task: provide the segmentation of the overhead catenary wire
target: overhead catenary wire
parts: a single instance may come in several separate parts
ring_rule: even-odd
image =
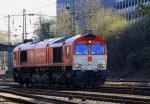
[[[37,10],[48,7],[54,5],[56,5],[56,3],[52,3],[44,5],[43,5],[39,7],[32,9],[28,10],[28,12],[29,12]],[[2,9],[5,7],[10,5],[11,3],[11,5],[16,2],[16,1],[17,1],[19,0],[14,0],[11,2],[8,4],[4,6],[2,6],[4,7],[0,9],[0,11],[4,10],[6,9]],[[6,12],[6,14],[2,13],[3,14],[0,14],[2,16],[11,15],[11,16],[13,15],[17,15],[17,13],[15,14],[9,14],[11,13],[7,14]],[[14,1],[15,1],[14,3],[13,1]],[[8,9],[8,8],[7,7],[7,9]]]
[[[57,3],[51,3],[51,4],[42,5],[42,6],[30,10],[28,12],[34,11],[38,9],[41,9],[50,6],[50,5],[53,5]],[[10,16],[22,16],[22,15],[20,15],[19,13],[18,14],[10,14],[10,13],[7,14],[7,13],[2,13],[2,14],[0,14],[0,16],[3,16],[6,17],[7,15],[10,15]],[[9,4],[5,5],[6,6],[10,5],[10,4],[15,3],[13,2],[14,0],[11,2]],[[48,15],[43,15],[42,13],[41,16],[48,16]],[[56,16],[49,16],[49,17],[56,17]],[[34,14],[36,15],[39,16],[39,14]],[[4,7],[4,6],[3,7]],[[7,9],[8,9],[8,8]]]
[[[52,5],[56,5],[56,3],[53,3],[44,5],[41,6],[27,11],[29,12],[34,11],[38,9],[44,8]]]
[[[0,11],[5,10],[3,9],[7,7],[8,10],[8,6],[13,4],[19,0],[14,0],[12,1],[0,8]]]
[[[20,13],[14,13],[16,14],[11,13],[13,14],[9,13],[7,15],[7,11],[6,13],[2,13],[1,11],[0,16],[0,18],[5,19],[7,18],[5,17],[9,15],[11,20],[10,19],[11,25],[15,26],[12,24],[15,24],[16,19],[13,19],[17,17],[17,21],[20,17],[21,20],[23,18],[20,16],[24,16]],[[38,10],[49,6],[52,5],[57,4],[55,3],[50,3],[52,4],[48,4],[32,9],[28,11],[30,12],[34,11],[38,9]],[[51,17],[57,17],[55,16],[50,16],[42,14],[35,14],[35,16],[41,16],[39,15],[44,16]],[[4,6],[9,6],[12,2],[6,5]],[[14,33],[10,31],[10,34],[12,34]],[[31,24],[31,19],[30,21],[30,26]],[[10,7],[6,8],[9,9],[9,8]],[[29,14],[30,13],[26,14],[29,15]],[[53,19],[55,18],[51,18]],[[13,3],[14,3],[15,2],[13,2]],[[5,10],[5,9],[4,8],[4,10]],[[12,22],[11,23],[11,21],[12,21]],[[11,28],[12,28],[12,27],[11,26]]]

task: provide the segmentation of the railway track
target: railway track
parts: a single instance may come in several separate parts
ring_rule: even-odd
[[[147,88],[141,87],[101,87],[97,90],[100,92],[114,93],[121,94],[126,94],[139,95],[146,96],[150,96],[150,88],[145,87]]]
[[[18,104],[18,102],[13,101],[7,98],[3,98],[5,97],[0,96],[0,104]]]
[[[11,94],[6,93],[5,94],[1,92],[0,95],[1,93],[0,98],[0,104],[36,104],[34,102],[23,99],[15,97],[12,97],[12,94],[11,96],[7,96]],[[14,96],[14,95],[13,94],[13,96]]]
[[[149,88],[147,87],[135,87],[137,86],[131,87],[126,86],[122,87],[118,87],[114,86],[108,87],[105,86],[97,88],[99,89],[87,88],[65,88],[67,87],[62,88],[56,87],[40,86],[32,86],[34,87],[30,87],[30,88],[42,90],[45,89],[55,90],[58,91],[62,90],[71,91],[81,91],[90,92],[88,93],[93,92],[108,93],[123,94],[139,95],[144,96],[150,96],[150,86]],[[16,88],[18,88],[17,86]]]
[[[29,88],[21,88],[17,86],[13,86],[13,88],[3,89],[8,91],[3,91],[5,92],[10,91],[14,93],[18,92],[20,95],[20,93],[26,96],[28,96],[29,93],[31,98],[33,97],[31,96],[36,96],[36,98],[39,97],[43,97],[38,99],[40,99],[44,100],[44,99],[49,102],[50,98],[48,97],[53,96],[51,99],[51,100],[55,98],[56,97],[62,97],[66,99],[69,101],[73,99],[82,99],[79,101],[83,101],[83,102],[88,100],[97,101],[101,101],[119,103],[127,103],[138,104],[136,103],[145,104],[149,104],[150,102],[150,97],[147,96],[150,96],[150,88],[148,87],[127,86],[122,86],[120,87],[116,86],[106,87],[108,86],[100,87],[97,89],[83,89],[85,88],[80,89],[66,88],[50,87],[36,86]],[[70,102],[68,103],[70,104]]]
[[[127,94],[121,94],[107,93],[95,92],[79,91],[73,91],[63,90],[65,91],[57,90],[49,90],[33,89],[27,88],[23,89],[21,88],[17,89],[13,88],[12,90],[16,90],[18,92],[26,94],[30,94],[29,93],[37,96],[44,97],[55,96],[64,97],[70,99],[81,99],[83,101],[89,100],[96,101],[103,101],[107,102],[122,103],[143,104],[148,104],[150,103],[150,99],[148,97],[138,96]]]
[[[0,78],[0,87],[3,86],[17,86],[18,84],[16,82],[15,83],[13,79]]]
[[[52,98],[48,98],[40,96],[35,95],[30,93],[25,93],[18,90],[10,89],[0,89],[0,93],[1,93],[0,97],[11,100],[11,101],[23,104],[50,104],[48,103],[53,104],[77,104],[77,102],[73,102],[69,101],[56,99]]]

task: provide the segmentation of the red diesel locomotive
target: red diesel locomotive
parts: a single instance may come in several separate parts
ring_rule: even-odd
[[[15,81],[21,84],[44,84],[55,85],[80,86],[96,86],[104,84],[106,77],[107,73],[106,69],[107,61],[107,53],[106,44],[104,40],[98,36],[94,34],[90,33],[90,34],[79,35],[73,36],[69,36],[56,38],[44,40],[44,41],[22,44],[14,48],[14,53],[13,66],[14,73],[13,73]]]

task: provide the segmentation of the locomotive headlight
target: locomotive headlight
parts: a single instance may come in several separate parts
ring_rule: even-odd
[[[99,66],[99,68],[103,69],[107,66],[106,65],[101,63],[102,64],[97,65]]]
[[[90,44],[93,42],[90,40],[87,42]]]
[[[80,66],[77,64],[74,66],[77,68]]]
[[[81,68],[82,66],[82,64],[75,64],[75,68]]]
[[[79,64],[79,67],[82,67],[82,64]]]

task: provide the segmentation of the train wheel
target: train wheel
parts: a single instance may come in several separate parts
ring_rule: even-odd
[[[73,85],[73,88],[81,88],[81,86],[77,85]]]
[[[24,82],[20,76],[19,81],[18,83],[23,87],[24,86]]]
[[[86,85],[85,84],[83,88],[86,88],[87,90],[88,86]]]
[[[24,85],[25,84],[21,81],[20,83],[19,81],[20,86],[23,87]]]
[[[25,87],[30,87],[30,84],[28,83],[24,84],[27,86]]]
[[[35,82],[34,84],[32,81],[31,86],[35,86]]]
[[[60,81],[56,81],[56,82],[58,86],[58,88],[62,88],[62,83]]]
[[[49,84],[47,85],[50,87],[53,85]]]
[[[67,82],[66,87],[69,88],[70,88],[70,86]]]
[[[97,89],[98,87],[98,85],[93,85],[92,88]]]

